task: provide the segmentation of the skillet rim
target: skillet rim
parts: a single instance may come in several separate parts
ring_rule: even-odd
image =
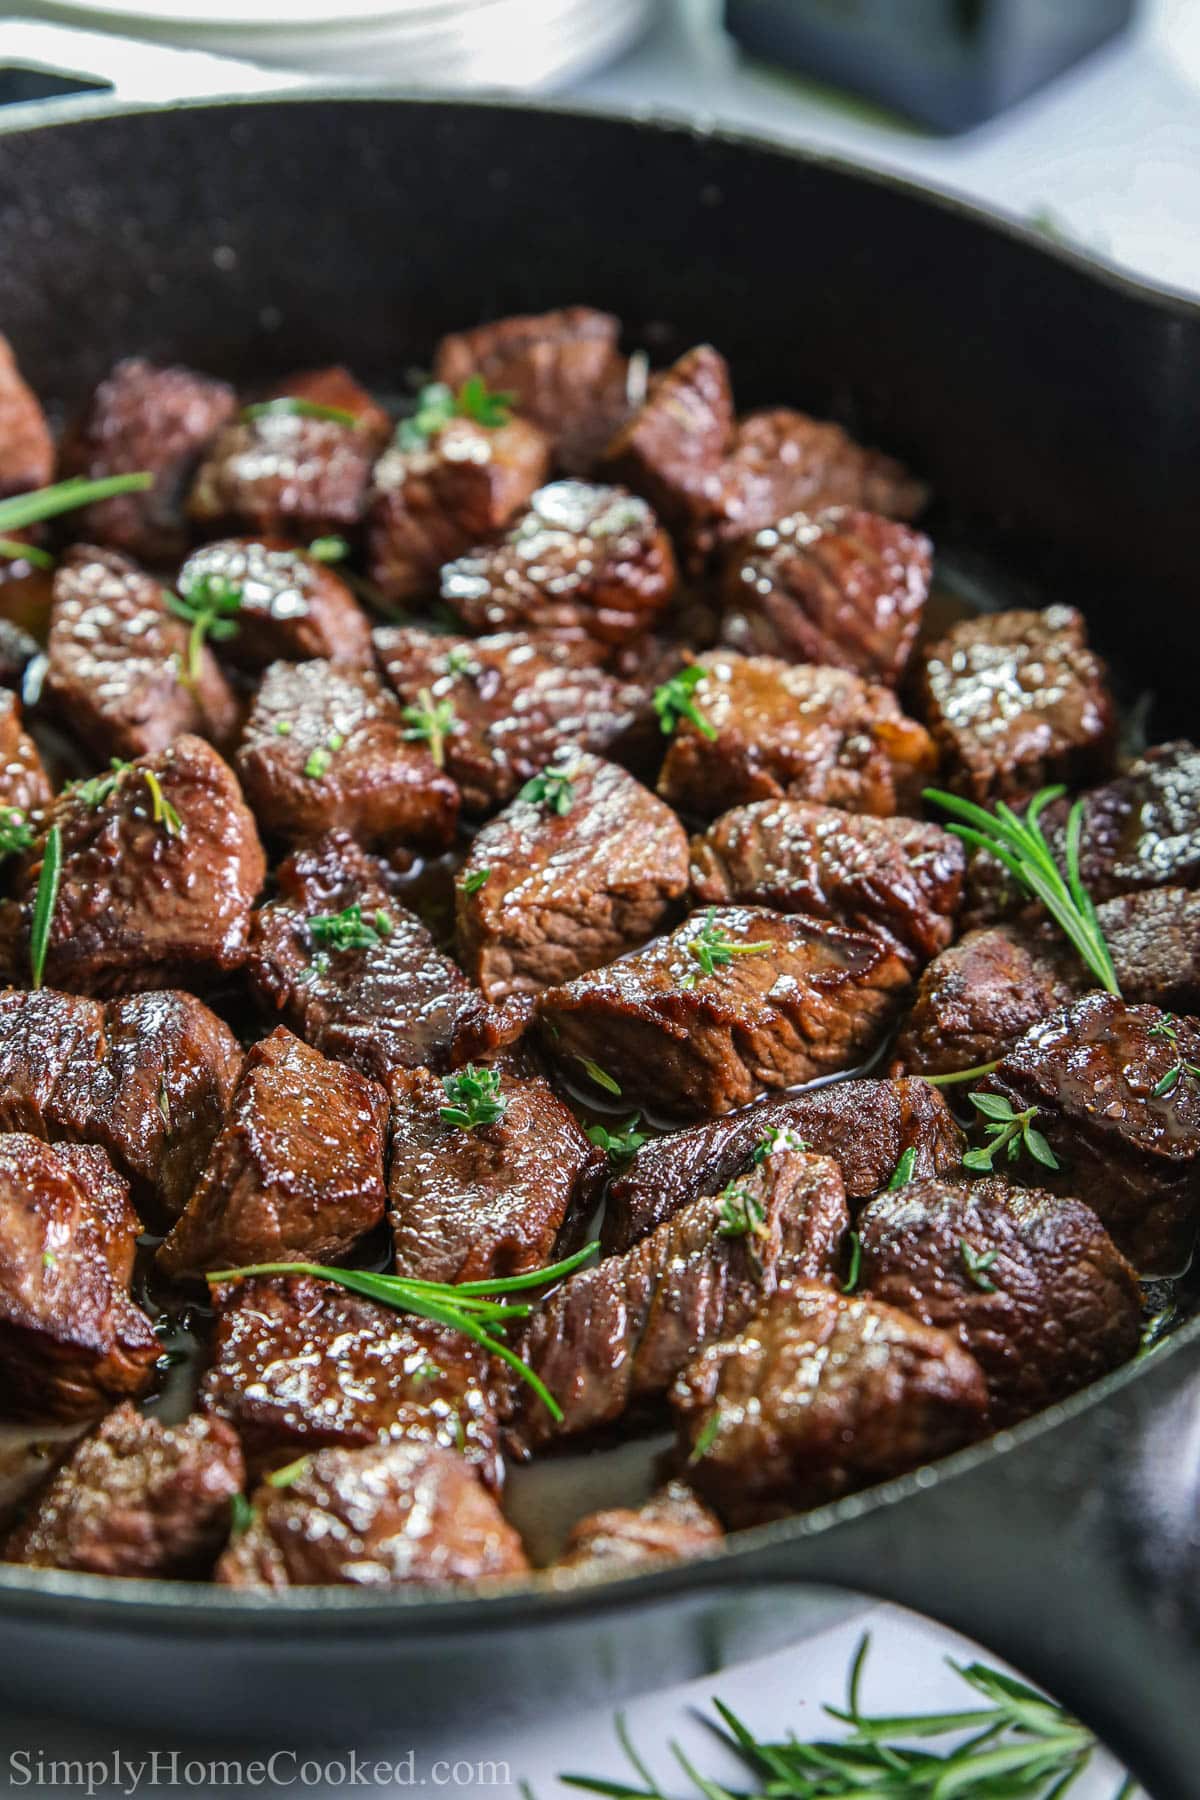
[[[803,1514],[728,1534],[715,1550],[683,1564],[659,1564],[617,1575],[543,1570],[474,1591],[452,1586],[371,1590],[332,1586],[244,1592],[205,1582],[118,1578],[0,1563],[0,1611],[40,1623],[90,1624],[117,1630],[147,1626],[215,1638],[252,1618],[259,1638],[292,1637],[300,1619],[353,1628],[356,1637],[387,1631],[394,1621],[417,1626],[432,1637],[449,1637],[478,1626],[507,1626],[643,1607],[736,1580],[738,1564],[799,1539],[815,1537],[971,1474],[1098,1407],[1200,1341],[1200,1313],[1156,1346],[1152,1358],[1138,1358],[1018,1426],[900,1477]],[[597,122],[650,136],[719,144],[816,168],[969,222],[1147,308],[1200,328],[1200,295],[1137,275],[950,189],[929,189],[909,177],[810,146],[650,107],[627,112],[587,101],[530,104],[509,92],[485,92],[469,96],[384,86],[361,87],[329,83],[282,94],[209,96],[168,103],[107,101],[84,97],[14,106],[0,113],[0,139],[143,115],[355,103]]]

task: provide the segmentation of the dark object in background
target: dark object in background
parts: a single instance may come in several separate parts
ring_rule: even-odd
[[[961,132],[987,120],[1043,86],[1126,27],[1134,15],[1134,0],[1072,0],[1070,5],[1048,5],[1045,0],[912,0],[900,7],[891,0],[725,0],[725,26],[732,36],[754,55],[870,97],[942,132]]]

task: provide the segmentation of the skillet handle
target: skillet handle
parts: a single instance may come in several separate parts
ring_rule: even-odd
[[[1083,1403],[1027,1440],[889,1504],[871,1506],[832,1529],[767,1545],[736,1570],[740,1580],[806,1580],[850,1588],[908,1606],[978,1640],[1047,1688],[1100,1736],[1157,1800],[1196,1800],[1200,1751],[1200,1337],[1160,1349],[1101,1405]]]

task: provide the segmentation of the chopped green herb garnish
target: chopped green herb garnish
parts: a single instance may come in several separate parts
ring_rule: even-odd
[[[758,1166],[768,1157],[781,1152],[808,1152],[809,1146],[801,1136],[789,1127],[770,1127],[756,1146],[752,1154],[752,1162]]]
[[[0,500],[0,534],[7,535],[41,521],[117,495],[146,490],[154,485],[155,476],[147,471],[94,479],[76,477],[39,489]]]
[[[51,553],[38,546],[25,543],[19,540],[0,536],[0,559],[27,562],[33,567],[43,570],[52,570],[55,566],[55,558]]]
[[[409,1380],[417,1385],[424,1385],[442,1377],[443,1371],[441,1367],[430,1359],[426,1358],[410,1373]]]
[[[764,1235],[766,1230],[764,1209],[760,1201],[743,1185],[731,1182],[723,1189],[718,1197],[720,1201],[717,1234],[727,1238]]]
[[[590,1079],[603,1089],[617,1097],[621,1097],[622,1089],[614,1078],[587,1056],[576,1054],[573,1059],[581,1064]]]
[[[53,1268],[57,1267],[57,1259],[53,1253],[49,1251],[42,1252],[42,1262],[44,1267],[49,1268]]]
[[[591,1143],[603,1151],[614,1161],[627,1161],[647,1142],[646,1135],[636,1129],[641,1115],[635,1114],[621,1131],[611,1132],[599,1123],[589,1127],[586,1134]]]
[[[1175,1062],[1153,1087],[1152,1093],[1155,1098],[1170,1097],[1183,1079],[1200,1080],[1200,1064],[1178,1056]],[[1174,1048],[1178,1049],[1178,1038],[1174,1014],[1168,1013],[1150,1029],[1149,1036],[1165,1038]]]
[[[507,392],[491,392],[481,376],[473,375],[466,380],[456,393],[445,383],[431,383],[420,389],[414,413],[399,424],[395,440],[398,448],[404,451],[424,450],[432,436],[456,417],[468,418],[491,430],[509,423],[515,396]]]
[[[307,554],[311,559],[323,563],[331,564],[343,561],[349,555],[350,549],[349,543],[344,537],[335,535],[317,537],[308,545]]]
[[[999,1065],[1000,1058],[986,1063],[959,1070],[936,1075],[921,1075],[921,1079],[936,1087],[949,1086],[980,1078],[994,1071]]]
[[[346,745],[346,737],[341,731],[332,730],[327,734],[324,744],[313,749],[306,760],[303,770],[304,775],[311,779],[321,779],[327,774],[332,762],[332,756]]]
[[[32,846],[35,834],[21,809],[11,808],[0,812],[0,859],[26,851]]]
[[[912,1179],[915,1168],[917,1153],[915,1146],[909,1146],[902,1154],[887,1184],[887,1191],[896,1191],[908,1184]]]
[[[162,825],[168,837],[178,836],[182,830],[182,820],[177,810],[166,798],[158,776],[152,769],[142,768],[141,774],[151,795],[153,823]]]
[[[996,1291],[995,1283],[989,1279],[988,1272],[995,1264],[999,1252],[993,1249],[985,1253],[976,1253],[965,1238],[961,1238],[959,1242],[960,1255],[968,1277],[974,1285],[982,1291],[990,1293]]]
[[[275,1489],[287,1489],[303,1476],[312,1460],[311,1454],[305,1454],[266,1476],[266,1483]]]
[[[307,984],[314,982],[328,972],[330,965],[330,957],[324,952],[319,952],[311,960],[306,968],[297,978],[300,983]]]
[[[202,670],[202,652],[206,640],[225,641],[237,635],[239,628],[237,616],[242,606],[243,592],[241,585],[219,574],[211,573],[180,580],[178,594],[167,591],[165,597],[168,610],[191,625],[185,662],[186,680],[193,685],[199,680]]]
[[[769,953],[773,947],[769,939],[746,943],[728,937],[716,923],[716,907],[710,907],[707,911],[704,923],[697,933],[687,941],[686,949],[697,960],[704,975],[712,975],[718,968],[729,964],[737,956],[751,956]],[[684,978],[684,986],[693,987],[699,977],[693,974]]]
[[[378,908],[369,919],[364,918],[361,903],[355,903],[336,913],[311,915],[307,920],[308,930],[313,943],[339,952],[372,947],[391,935],[392,923],[388,913]]]
[[[469,1064],[463,1069],[441,1079],[448,1103],[439,1109],[440,1116],[447,1124],[470,1130],[482,1124],[495,1123],[503,1117],[507,1107],[507,1101],[502,1094],[500,1077],[496,1071]]]
[[[298,396],[283,396],[245,406],[240,415],[242,422],[252,422],[261,418],[280,417],[294,417],[338,424],[350,428],[360,425],[360,417],[347,409],[324,405]]]
[[[111,796],[124,772],[133,765],[114,756],[111,760],[111,772],[83,780],[68,783],[65,790],[91,810],[95,810]]]
[[[283,736],[291,735],[293,728],[293,722],[285,718],[277,720],[275,727],[275,731],[276,735]]]
[[[463,891],[469,895],[476,893],[486,884],[490,876],[491,871],[488,866],[471,872],[465,876],[462,882]]]
[[[709,1415],[697,1436],[687,1460],[690,1467],[702,1461],[712,1449],[720,1433],[722,1422],[720,1409],[718,1407]]]
[[[475,673],[477,667],[473,653],[467,645],[455,645],[446,653],[444,668],[447,674],[453,676],[465,675]]]
[[[41,989],[53,917],[58,895],[62,863],[62,838],[60,825],[54,824],[49,829],[33,907],[30,941],[30,954],[32,986],[35,990]]]
[[[525,782],[519,791],[518,798],[528,803],[544,805],[549,811],[559,816],[566,816],[573,807],[575,799],[574,777],[578,772],[576,767],[565,767],[552,765]]]
[[[707,672],[700,664],[689,664],[656,689],[653,698],[653,707],[658,717],[661,731],[665,735],[673,734],[681,720],[688,719],[707,739],[714,740],[718,737],[717,729],[699,708],[694,696],[694,690],[705,678]]]
[[[1060,1166],[1044,1135],[1032,1125],[1040,1110],[1036,1105],[1016,1113],[1006,1097],[990,1094],[971,1094],[968,1098],[973,1106],[989,1120],[984,1133],[991,1140],[985,1147],[969,1150],[963,1156],[963,1166],[974,1171],[992,1173],[995,1156],[1006,1150],[1009,1161],[1016,1161],[1023,1147],[1035,1161],[1052,1170]]]
[[[853,1230],[849,1235],[850,1253],[849,1267],[846,1281],[842,1284],[841,1292],[848,1295],[854,1293],[858,1286],[861,1270],[862,1250],[860,1234]]]
[[[330,1281],[386,1305],[458,1331],[483,1346],[513,1369],[534,1391],[556,1420],[562,1420],[561,1409],[538,1375],[499,1338],[512,1321],[528,1318],[534,1310],[533,1303],[511,1302],[509,1295],[560,1281],[583,1266],[599,1246],[594,1241],[563,1261],[512,1277],[454,1284],[435,1283],[363,1270],[304,1263],[268,1263],[209,1273],[206,1278],[211,1285],[263,1275],[305,1275]]]
[[[402,713],[406,728],[403,734],[406,740],[426,742],[435,765],[440,769],[445,765],[445,741],[454,729],[457,717],[453,704],[448,700],[435,701],[429,688],[419,690],[418,703],[405,706]]]
[[[243,1534],[255,1520],[254,1508],[243,1492],[239,1491],[232,1496],[231,1505],[230,1522],[231,1536],[237,1537]]]

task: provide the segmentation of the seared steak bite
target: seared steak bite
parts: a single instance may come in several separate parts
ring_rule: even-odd
[[[524,1573],[529,1567],[519,1537],[464,1457],[431,1444],[403,1440],[355,1449],[328,1449],[317,1452],[285,1487],[262,1486],[254,1497],[254,1520],[233,1541],[217,1564],[216,1581],[235,1588],[262,1588],[339,1584],[376,1587],[469,1582]]]
[[[262,1262],[298,1259],[318,1262],[342,1257],[382,1218],[385,1200],[383,1155],[388,1106],[382,1089],[356,1071],[329,1060],[281,1026],[247,1053],[227,1118],[183,1214],[158,1251],[159,1266],[174,1278],[202,1276],[206,1271]]]
[[[472,631],[529,630],[581,634],[604,644],[622,644],[643,634],[670,599],[677,580],[672,545],[646,502],[622,489],[573,481],[558,481],[539,489],[499,543],[474,549],[441,568],[440,596]]]
[[[165,1577],[203,1574],[228,1535],[233,1499],[243,1489],[244,1465],[236,1434],[225,1424],[193,1414],[180,1424],[166,1427],[126,1402],[115,1408],[57,1471],[29,1515],[5,1543],[3,1557],[8,1562],[123,1577]]]
[[[458,791],[419,732],[419,721],[410,723],[375,671],[313,659],[299,663],[276,662],[267,669],[257,693],[235,762],[250,803],[269,835],[299,842],[336,827],[346,829],[367,843],[403,840],[442,847],[453,837],[458,808]]]
[[[975,1091],[1006,1099],[1015,1115],[1034,1107],[1036,1123],[1060,1164],[1056,1171],[1036,1166],[1038,1183],[1059,1194],[1084,1195],[1118,1246],[1143,1276],[1175,1273],[1186,1265],[1193,1246],[1200,1200],[1200,1022],[1164,1014],[1157,1007],[1131,1005],[1097,991],[1062,1007],[1028,1031]]]
[[[218,541],[194,551],[180,570],[178,585],[181,593],[216,583],[237,594],[234,634],[221,643],[221,656],[244,670],[261,671],[278,659],[295,662],[315,657],[366,667],[373,665],[370,625],[346,582],[328,564],[281,539],[232,538]]]
[[[0,689],[0,826],[28,825],[31,815],[49,805],[53,797],[51,785],[37,748],[31,737],[23,730],[21,705],[14,693]]]
[[[896,1068],[919,1074],[942,1074],[978,1067],[1003,1055],[1029,1028],[1090,983],[1077,954],[1056,931],[1032,924],[1016,925],[972,931],[938,955],[921,976],[914,1003],[896,1043]]]
[[[865,1296],[845,1296],[829,1286],[802,1283],[775,1293],[738,1336],[707,1345],[676,1382],[671,1392],[690,1479],[729,1525],[739,1526],[831,1501],[945,1455],[982,1434],[989,1396],[981,1368],[955,1337]]]
[[[570,1111],[544,1080],[469,1068],[465,1073],[465,1085],[473,1088],[482,1079],[489,1093],[481,1122],[470,1127],[449,1121],[442,1114],[463,1108],[463,1077],[440,1080],[424,1068],[393,1076],[389,1192],[398,1274],[415,1279],[454,1283],[515,1275],[550,1263],[560,1230],[583,1200],[586,1180],[598,1170],[600,1159]]]
[[[950,945],[962,889],[965,856],[958,840],[937,826],[905,818],[875,818],[801,800],[762,801],[729,811],[691,843],[691,884],[694,901],[708,904],[749,903],[831,919],[861,931],[877,931],[917,966]]]
[[[543,433],[528,420],[514,417],[492,428],[471,418],[453,417],[436,428],[421,446],[407,449],[400,438],[385,451],[375,466],[366,531],[368,573],[373,584],[389,601],[405,601],[435,591],[440,567],[503,529],[527,505],[549,470],[549,445]]]
[[[108,1400],[140,1392],[149,1385],[161,1347],[146,1316],[128,1294],[140,1223],[129,1202],[128,1186],[98,1147],[66,1144],[53,1147],[23,1133],[0,1135],[0,1307],[0,1413],[7,1417],[72,1419],[99,1412]]]
[[[119,771],[64,790],[44,817],[43,829],[20,875],[16,899],[0,907],[0,928],[22,972],[29,968],[29,934],[49,828],[58,827],[62,846],[61,880],[48,932],[44,974],[47,986],[103,995],[206,980],[241,966],[245,959],[251,907],[266,870],[255,826],[232,772],[207,742],[185,734],[156,756],[144,758]]]
[[[688,540],[699,535],[721,505],[721,468],[734,432],[734,411],[728,364],[712,346],[700,345],[687,352],[672,367],[652,377],[646,398],[608,445],[604,461],[610,472],[649,499],[663,520]]]
[[[98,759],[135,757],[160,751],[183,733],[196,733],[223,744],[233,738],[239,721],[239,704],[206,644],[194,651],[187,622],[172,613],[162,583],[116,552],[77,545],[67,553],[55,574],[44,689],[46,703]]]
[[[717,650],[697,660],[705,675],[691,691],[691,701],[705,722],[702,727],[686,716],[677,724],[659,779],[659,792],[674,805],[709,819],[733,806],[762,799],[797,798],[883,816],[914,810],[937,759],[925,728],[905,716],[890,689],[868,683],[843,670]]]
[[[671,1481],[637,1508],[609,1508],[586,1516],[575,1523],[553,1568],[584,1569],[598,1573],[615,1574],[657,1561],[681,1562],[706,1553],[722,1540],[724,1533],[717,1518],[682,1481]]]
[[[331,1282],[305,1276],[273,1277],[223,1284],[214,1291],[217,1313],[212,1362],[201,1383],[200,1405],[235,1426],[253,1475],[325,1446],[353,1447],[396,1438],[433,1443],[459,1451],[476,1466],[489,1488],[499,1488],[503,1476],[495,1400],[490,1388],[488,1352],[458,1331],[383,1306]]]
[[[1098,923],[1110,949],[1121,992],[1129,1002],[1153,1004],[1166,1010],[1190,1013],[1200,1012],[1200,894],[1180,888],[1166,887],[1118,896],[1097,907]]]
[[[783,1100],[764,1101],[738,1112],[673,1134],[649,1139],[610,1184],[603,1234],[605,1252],[619,1254],[700,1194],[714,1192],[745,1170],[755,1152],[776,1142],[797,1139],[838,1162],[849,1198],[862,1201],[886,1185],[906,1152],[914,1152],[913,1175],[932,1175],[958,1167],[965,1144],[942,1093],[920,1079],[893,1080],[853,1080],[833,1083]]]
[[[559,1067],[569,1072],[589,1060],[604,1069],[634,1104],[651,1095],[655,1110],[678,1119],[702,1118],[744,1105],[766,1088],[788,1087],[862,1063],[879,1043],[909,983],[907,966],[882,940],[800,915],[784,915],[760,908],[725,907],[696,912],[669,936],[542,995],[539,1005],[545,1048]]]
[[[628,415],[629,364],[618,348],[619,321],[611,315],[586,306],[572,306],[540,315],[513,316],[451,334],[440,340],[434,362],[434,377],[456,391],[473,376],[481,377],[491,391],[511,394],[516,410],[539,426],[550,440],[554,462],[569,473],[588,474],[604,446]]]
[[[446,768],[461,789],[464,811],[475,816],[509,801],[525,781],[540,773],[561,747],[570,746],[627,761],[647,737],[646,697],[642,688],[597,667],[590,652],[569,644],[507,633],[475,639],[440,635],[418,629],[389,627],[375,631],[376,649],[388,681],[407,706],[450,708],[444,748]]]
[[[54,450],[51,435],[40,403],[21,375],[8,340],[0,334],[0,498],[49,485],[54,473]]]
[[[860,1216],[861,1284],[872,1297],[955,1335],[977,1360],[987,1379],[990,1397],[989,1424],[1000,1429],[1049,1406],[1129,1359],[1139,1347],[1141,1299],[1136,1275],[1089,1207],[1078,1200],[1012,1186],[997,1178],[972,1181],[925,1179],[877,1196]]]
[[[586,752],[566,751],[542,778],[538,797],[518,798],[476,835],[456,881],[458,952],[468,972],[492,1001],[564,982],[648,940],[687,885],[687,838],[674,813],[627,772]]]
[[[621,1257],[609,1257],[568,1277],[533,1316],[514,1346],[547,1386],[565,1415],[559,1423],[527,1384],[511,1381],[505,1391],[509,1445],[522,1457],[554,1439],[606,1426],[635,1404],[660,1400],[703,1342],[738,1332],[777,1286],[797,1278],[832,1278],[849,1221],[840,1173],[832,1160],[782,1148],[721,1191],[694,1200]]]
[[[931,544],[920,532],[876,514],[839,507],[820,514],[794,513],[759,530],[746,544],[731,551],[723,587],[725,609],[721,623],[721,641],[748,654],[768,654],[790,661],[838,665],[873,681],[895,684],[903,674],[920,625],[931,577]]]
[[[188,540],[184,506],[187,489],[200,456],[217,433],[231,419],[237,401],[228,384],[179,366],[160,366],[138,357],[121,361],[96,388],[81,418],[66,434],[60,457],[62,475],[94,478],[148,471],[155,476],[153,487],[96,501],[71,519],[75,535],[160,566],[182,557]]]
[[[248,417],[244,411],[219,433],[197,474],[187,506],[192,519],[206,529],[308,539],[353,528],[362,517],[371,468],[391,429],[388,416],[344,369],[334,367],[303,372],[278,385],[268,400],[281,404],[289,399],[353,415],[353,421],[313,416],[278,405]]]
[[[293,853],[275,871],[276,897],[253,915],[249,971],[259,1002],[322,1052],[384,1082],[393,1069],[449,1064],[460,1016],[480,999],[455,962],[439,951],[425,923],[393,899],[386,866],[363,850],[346,832],[332,832]],[[345,932],[338,920],[349,913]]]
[[[920,709],[941,755],[946,785],[975,801],[1023,802],[1048,783],[1063,782],[1074,785],[1103,776],[1111,767],[1116,741],[1116,717],[1103,662],[1088,648],[1083,616],[1068,606],[1053,606],[1041,612],[1018,610],[963,619],[924,653],[919,682]]]

